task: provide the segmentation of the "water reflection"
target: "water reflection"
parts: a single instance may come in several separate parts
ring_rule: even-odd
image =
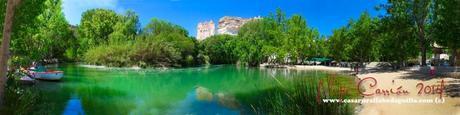
[[[222,93],[220,93],[216,95],[212,94],[209,90],[203,87],[198,87],[188,93],[187,94],[186,98],[178,103],[177,106],[173,107],[169,113],[168,114],[186,114],[207,115],[213,115],[217,114],[228,115],[235,115],[239,114],[239,111],[235,109],[231,109],[223,105],[222,101],[229,100],[222,97],[224,97]]]
[[[65,75],[64,79],[58,82],[48,82],[40,81],[36,86],[39,90],[33,90],[36,93],[42,92],[43,103],[48,104],[53,106],[46,106],[32,105],[38,110],[50,110],[52,114],[63,114],[68,115],[83,114],[149,114],[234,114],[247,113],[252,110],[247,103],[252,102],[260,98],[261,91],[277,91],[275,90],[269,90],[280,86],[280,84],[289,84],[286,81],[296,77],[313,76],[318,76],[313,72],[285,69],[237,67],[233,65],[224,65],[204,67],[161,69],[142,69],[138,70],[118,68],[89,68],[73,65],[59,66],[59,70],[65,71]]]
[[[85,113],[82,106],[80,99],[76,96],[72,96],[72,98],[70,98],[70,99],[67,103],[66,107],[63,113],[61,114],[66,115],[84,115]]]

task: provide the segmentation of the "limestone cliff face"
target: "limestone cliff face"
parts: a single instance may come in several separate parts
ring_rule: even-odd
[[[197,35],[196,39],[199,40],[203,40],[210,36],[215,35],[215,25],[213,21],[211,20],[212,21],[202,22],[197,25]]]
[[[225,16],[219,19],[217,33],[214,31],[216,31],[214,23],[212,21],[204,22],[199,23],[197,29],[197,40],[202,40],[206,39],[206,38],[216,34],[220,34],[237,35],[240,28],[246,23],[252,20],[259,19],[261,18],[259,17],[249,18],[233,17],[229,16]]]
[[[222,17],[219,21],[218,28],[218,34],[222,34],[237,35],[238,32],[241,27],[247,22],[251,20],[252,19],[244,19],[240,17],[234,17],[224,16],[226,17]]]

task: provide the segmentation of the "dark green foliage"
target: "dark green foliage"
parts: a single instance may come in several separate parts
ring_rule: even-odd
[[[5,98],[5,103],[1,109],[0,107],[0,113],[5,114],[27,115],[31,115],[50,114],[53,108],[51,108],[47,110],[41,109],[37,109],[40,107],[49,107],[54,105],[52,105],[47,103],[43,103],[44,99],[43,95],[41,92],[37,93],[38,87],[34,86],[22,85],[17,79],[25,74],[21,73],[15,73],[13,74],[8,74],[7,87],[6,85],[5,91],[5,95],[4,100]]]
[[[16,9],[16,13],[13,24],[13,31],[10,50],[11,50],[11,58],[10,62],[15,66],[26,65],[33,61],[41,61],[45,59],[64,59],[64,54],[68,48],[72,48],[76,41],[70,28],[70,26],[67,22],[62,12],[61,4],[61,0],[27,0],[22,2]],[[0,21],[4,21],[6,0],[0,0],[0,13]],[[3,27],[3,22],[0,26]]]
[[[42,41],[41,47],[38,47],[39,50],[38,53],[41,53],[39,59],[51,59],[56,58],[61,59],[65,59],[64,55],[66,51],[66,49],[75,47],[76,40],[71,29],[62,12],[61,6],[62,2],[59,0],[49,0],[45,1],[46,9],[42,14],[38,16],[39,23],[40,25],[38,34],[34,36],[34,39],[38,39],[38,41]]]
[[[156,67],[160,67],[179,66],[181,58],[181,53],[171,46],[167,44],[162,44],[156,41],[149,39],[145,39],[141,40],[138,40],[133,43],[128,42],[121,44],[113,44],[100,46],[92,49],[85,53],[84,60],[88,63],[92,64],[112,66],[119,67],[136,66],[145,67],[149,67],[153,66]]]
[[[113,26],[113,30],[114,30],[109,36],[109,42],[112,43],[121,42],[129,40],[133,40],[136,36],[139,31],[139,22],[138,15],[134,12],[130,10],[129,10],[123,15],[118,17],[120,17],[120,18],[118,22]]]
[[[109,35],[114,32],[114,28],[116,24],[120,19],[120,16],[115,13],[114,11],[105,9],[92,9],[87,11],[82,14],[82,18],[79,27],[78,25],[78,30],[79,52],[83,53],[84,52],[93,47],[97,46],[101,44],[106,44],[109,39]]]
[[[141,34],[134,39],[117,39],[116,42],[112,42],[92,48],[84,54],[84,58],[85,62],[92,64],[122,67],[130,66],[151,67],[176,67],[197,65],[196,64],[195,56],[196,58],[195,42],[187,36],[187,32],[181,27],[162,20],[152,19],[148,26],[144,28]],[[127,35],[134,37],[133,35]]]
[[[236,62],[236,58],[237,58],[232,52],[234,47],[232,43],[233,40],[238,39],[234,36],[228,35],[216,35],[205,39],[205,40],[200,42],[203,49],[204,54],[210,58],[210,63],[215,64],[233,64]]]
[[[350,40],[352,47],[350,53],[351,53],[350,57],[354,60],[356,60],[360,62],[368,62],[368,61],[376,59],[375,55],[373,55],[375,52],[374,47],[376,46],[375,42],[376,40],[377,20],[373,18],[367,13],[363,13],[360,17],[356,22],[352,21],[351,21],[349,25],[350,29],[349,31],[350,31],[349,35],[351,39]]]
[[[239,61],[240,61],[246,65],[253,66],[257,66],[265,61],[268,57],[269,52],[274,51],[268,49],[274,49],[274,47],[268,42],[270,42],[276,38],[273,35],[268,33],[272,28],[269,27],[270,25],[267,21],[263,20],[256,20],[254,21],[249,22],[242,27],[238,35],[238,40],[235,45],[236,45],[234,53],[235,52],[239,57]]]
[[[233,42],[235,48],[234,53],[238,58],[238,60],[243,64],[251,66],[257,66],[262,63],[279,64],[302,64],[304,59],[320,56],[326,56],[328,51],[326,47],[326,39],[320,37],[319,32],[315,29],[308,27],[304,18],[299,15],[295,15],[290,18],[286,18],[283,12],[278,9],[276,13],[262,19],[257,19],[247,23],[241,28],[237,37]]]
[[[162,33],[176,33],[184,36],[188,36],[188,32],[182,27],[178,25],[173,24],[166,21],[161,20],[154,18],[153,18],[147,26],[142,30],[142,34],[146,35],[147,36],[156,36]]]
[[[451,64],[455,66],[457,62],[456,57],[456,52],[457,54],[459,47],[460,49],[460,37],[459,39],[460,33],[460,1],[458,0],[434,0],[433,15],[433,25],[432,23],[433,41],[434,41],[439,45],[441,45],[450,48],[450,54],[452,55],[451,60]]]
[[[15,13],[14,20],[12,30],[10,48],[11,57],[9,61],[16,65],[21,65],[31,61],[32,60],[37,60],[42,57],[39,52],[39,48],[43,42],[36,39],[32,39],[39,30],[39,25],[40,21],[37,17],[46,9],[45,4],[45,0],[28,0],[20,2],[22,3],[17,6]],[[2,35],[4,22],[6,11],[6,4],[7,0],[0,0],[0,30],[1,30],[0,35]]]
[[[379,52],[381,54],[380,59],[382,61],[392,62],[396,63],[401,66],[409,59],[417,57],[419,54],[419,48],[417,44],[417,39],[415,35],[414,30],[412,26],[412,22],[410,20],[409,15],[405,14],[403,15],[389,15],[382,18],[378,26],[379,28],[378,33],[379,31],[379,41],[378,39],[380,49]],[[404,10],[400,8],[395,8],[393,12],[401,12],[397,10]],[[401,3],[396,5],[402,5]]]
[[[363,13],[359,19],[355,21],[352,20],[347,26],[334,30],[332,36],[330,36],[328,41],[330,52],[330,56],[339,61],[354,61],[359,62],[382,61],[395,63],[395,66],[404,66],[406,61],[409,59],[417,57],[419,50],[417,43],[417,38],[408,15],[388,15],[381,18],[376,18],[370,17],[368,13]]]
[[[348,36],[348,28],[344,27],[341,27],[341,28],[333,30],[333,32],[332,36],[329,37],[328,42],[329,45],[328,46],[330,51],[331,57],[338,61],[347,61],[351,60],[349,51],[352,49],[351,45],[349,41],[351,41],[349,37]]]

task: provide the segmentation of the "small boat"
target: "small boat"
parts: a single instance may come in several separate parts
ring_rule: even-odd
[[[31,85],[36,83],[36,81],[28,76],[26,75],[27,76],[23,76],[18,80],[19,82],[20,83],[24,85]]]
[[[63,74],[63,71],[54,71],[38,72],[30,71],[30,74],[33,78],[43,80],[60,80],[63,76],[64,72]]]

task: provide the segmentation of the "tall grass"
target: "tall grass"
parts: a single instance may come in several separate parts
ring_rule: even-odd
[[[340,98],[340,87],[347,89],[342,98],[344,99],[351,98],[359,98],[358,93],[353,78],[341,76],[335,77],[335,74],[329,74],[330,77],[314,77],[310,76],[304,77],[299,77],[291,79],[281,85],[271,88],[257,91],[255,93],[239,95],[239,96],[245,104],[249,106],[247,112],[254,114],[262,114],[285,115],[299,114],[318,115],[350,115],[354,113],[354,105],[341,103],[323,103],[317,100],[318,93],[320,93],[320,99],[324,99],[329,98],[333,99]],[[318,87],[321,90],[318,92]]]
[[[9,74],[8,77],[8,81],[5,90],[4,94],[5,94],[4,100],[5,100],[2,108],[0,108],[0,113],[5,115],[9,114],[22,115],[37,115],[50,114],[53,107],[52,105],[46,103],[42,103],[43,98],[41,93],[33,90],[38,90],[36,87],[32,86],[26,86],[22,85],[14,79],[18,79],[17,78],[19,74]],[[41,107],[50,108],[48,109],[37,109]]]

